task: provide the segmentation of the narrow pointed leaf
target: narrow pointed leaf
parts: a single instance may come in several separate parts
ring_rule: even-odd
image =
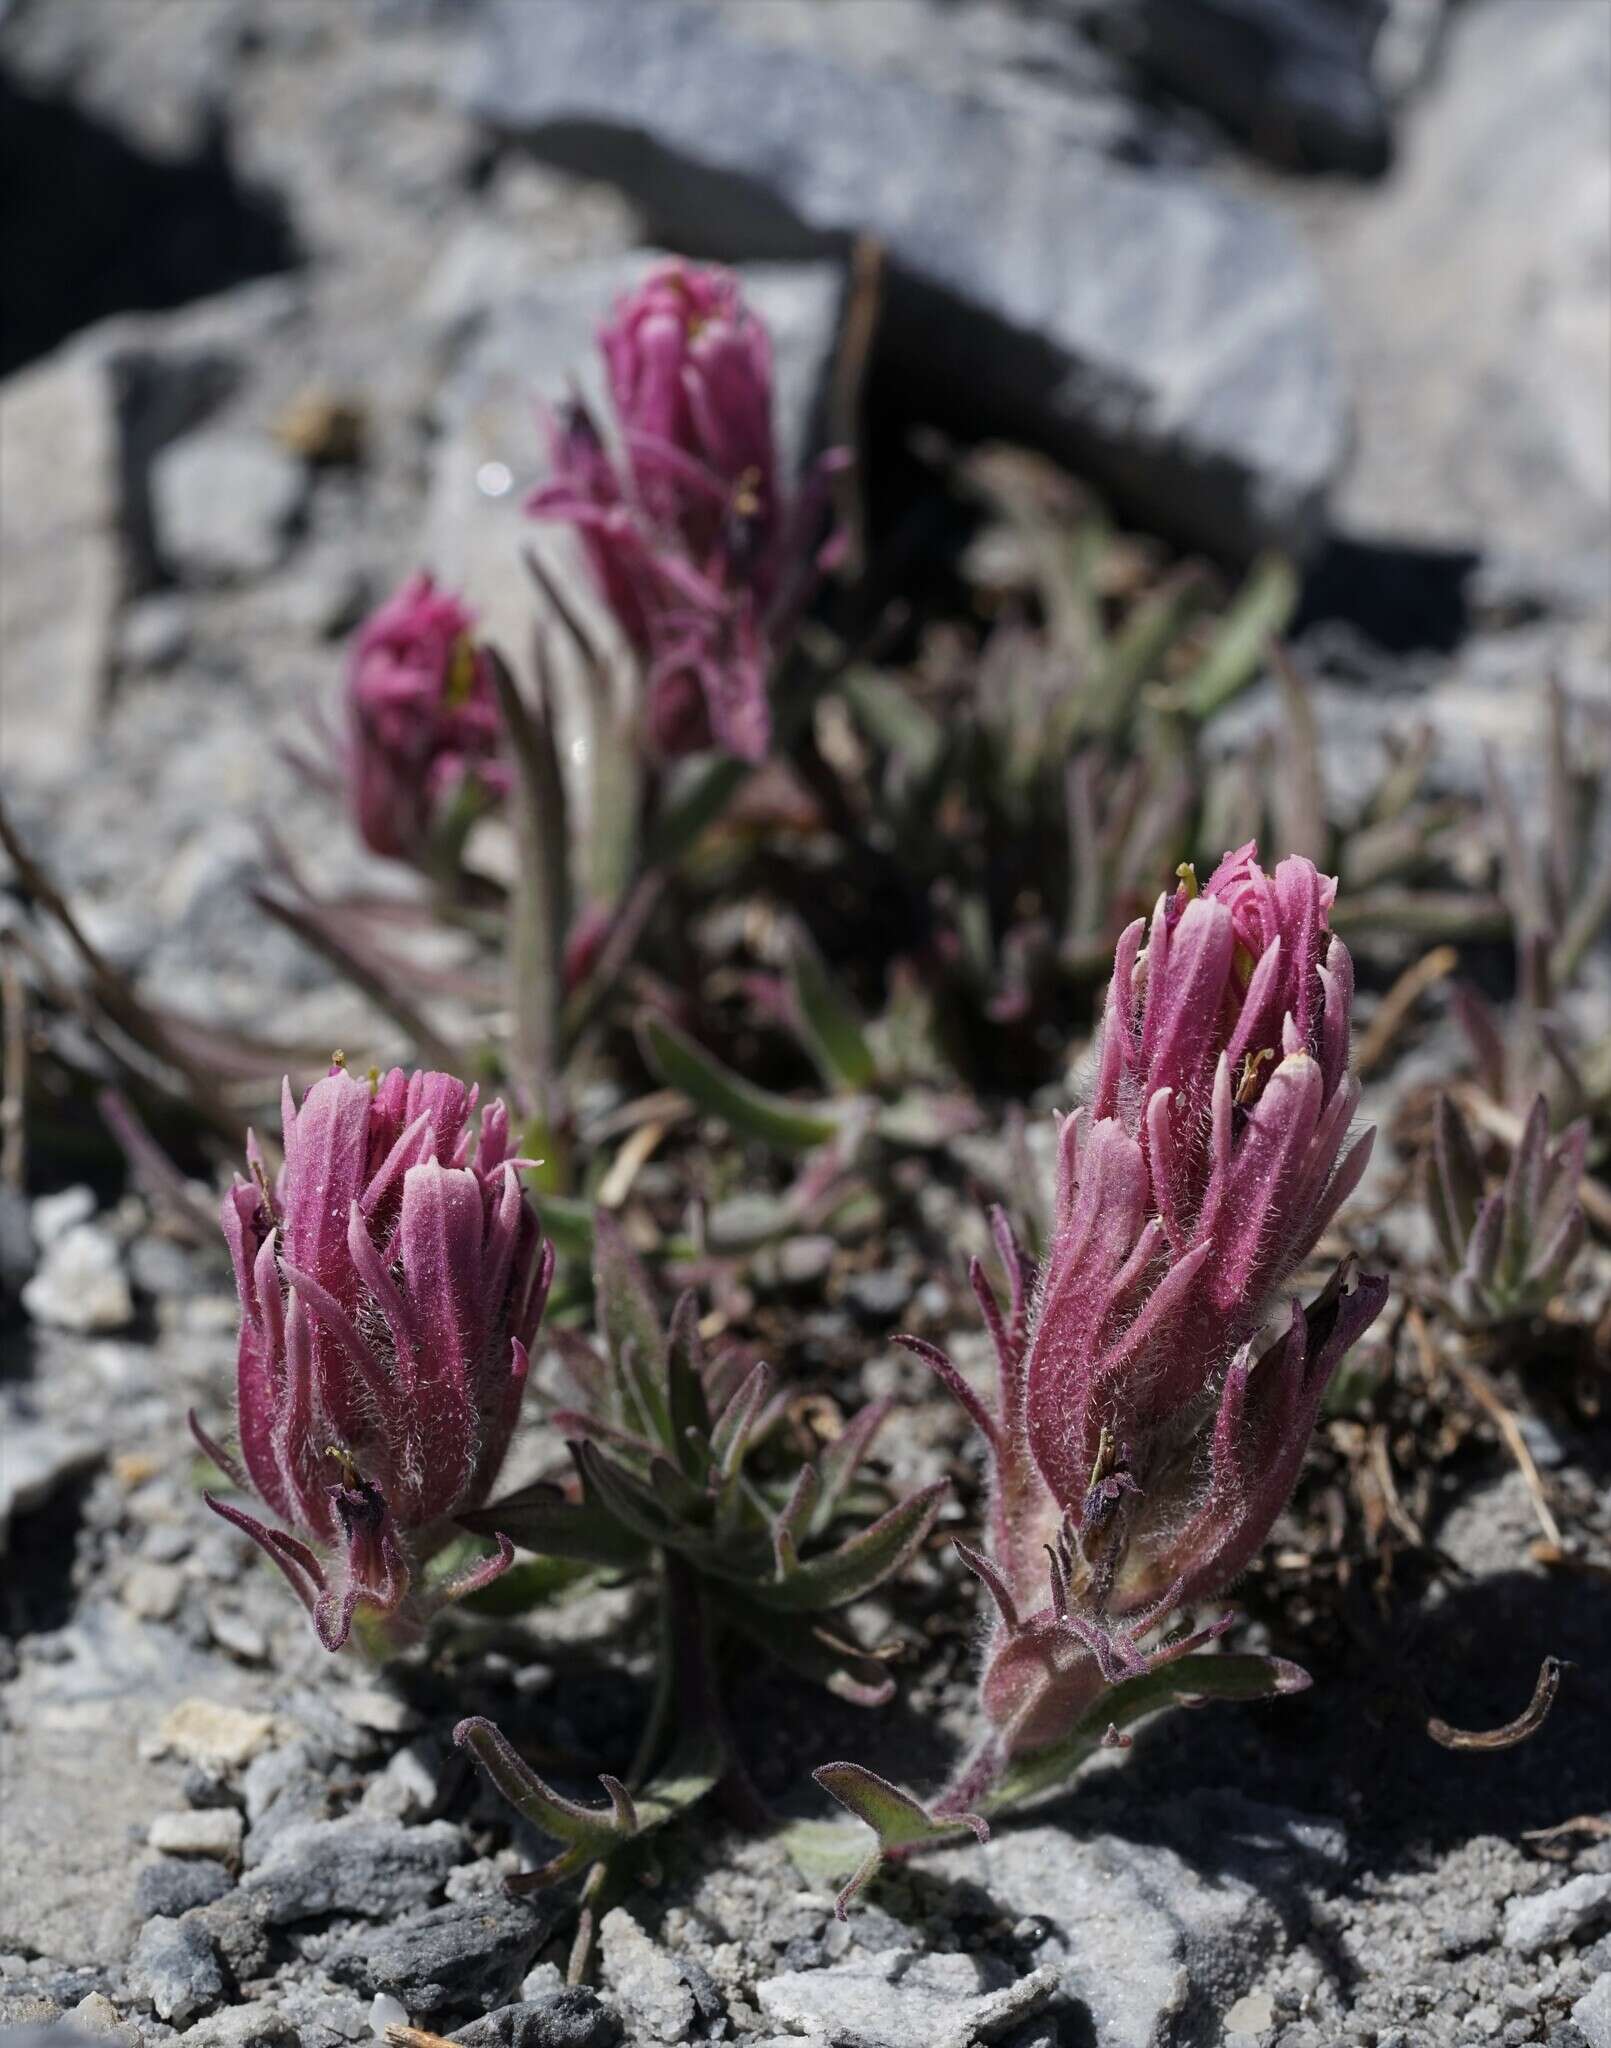
[[[850,1812],[874,1831],[878,1844],[839,1893],[835,1903],[837,1916],[845,1919],[849,1903],[876,1872],[886,1854],[950,1840],[970,1829],[981,1843],[989,1839],[989,1825],[981,1816],[969,1813],[953,1817],[934,1817],[912,1795],[854,1762],[839,1762],[818,1767],[812,1774],[817,1783]]]
[[[757,1363],[725,1406],[711,1433],[710,1442],[713,1461],[723,1479],[733,1479],[741,1469],[756,1416],[770,1388],[771,1378],[769,1368],[763,1363]]]
[[[461,1525],[479,1535],[505,1534],[520,1548],[548,1558],[564,1558],[622,1569],[643,1564],[646,1555],[644,1541],[613,1517],[592,1493],[585,1491],[581,1501],[569,1501],[559,1487],[544,1482],[528,1487],[491,1506],[470,1511],[459,1518]]]
[[[984,1801],[992,1813],[1063,1786],[1084,1760],[1102,1746],[1109,1727],[1121,1729],[1146,1715],[1172,1704],[1196,1704],[1213,1699],[1247,1701],[1283,1696],[1306,1690],[1311,1681],[1301,1668],[1283,1659],[1250,1654],[1185,1656],[1103,1691],[1088,1714],[1062,1740],[1012,1762]]]
[[[565,793],[550,716],[532,714],[501,657],[489,648],[489,666],[515,772],[510,810],[516,849],[516,877],[509,910],[506,955],[515,1069],[533,1100],[545,1113],[551,1113],[550,1097],[563,1055],[561,1018],[564,998],[563,955],[569,916],[568,848]]]
[[[623,1372],[623,1355],[629,1346],[659,1381],[664,1379],[664,1339],[653,1293],[640,1261],[629,1247],[617,1221],[607,1211],[598,1210],[594,1219],[594,1282],[599,1322],[610,1356],[618,1372]],[[664,1401],[658,1392],[651,1398],[658,1413],[667,1420]]]
[[[651,1067],[667,1085],[683,1091],[702,1111],[723,1119],[735,1132],[783,1151],[807,1150],[833,1140],[839,1133],[840,1119],[835,1114],[802,1106],[743,1080],[662,1019],[648,1018],[642,1024],[643,1051]]]
[[[903,1501],[870,1526],[857,1532],[834,1550],[802,1562],[788,1578],[755,1588],[753,1597],[767,1605],[796,1612],[839,1607],[860,1598],[902,1567],[926,1537],[949,1490],[949,1480],[940,1480]]]
[[[876,1061],[862,1021],[846,992],[832,979],[818,951],[803,932],[796,937],[791,958],[791,984],[807,1049],[829,1087],[858,1092],[871,1088],[877,1079]]]

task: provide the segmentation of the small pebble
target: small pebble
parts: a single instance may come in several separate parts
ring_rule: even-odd
[[[268,1645],[263,1632],[244,1616],[220,1603],[209,1603],[206,1613],[209,1632],[215,1644],[243,1663],[256,1665],[267,1661]]]
[[[372,2030],[377,2037],[383,2037],[387,2027],[394,2025],[407,2026],[409,2022],[408,2012],[396,1998],[384,1993],[377,1993],[372,2000],[369,2014]]]
[[[142,1866],[135,1879],[135,1906],[144,1919],[159,1916],[177,1918],[196,1908],[209,1905],[232,1889],[233,1879],[221,1863],[203,1858],[178,1857],[163,1855]]]
[[[74,1226],[88,1221],[95,1215],[96,1199],[91,1187],[79,1184],[53,1194],[38,1197],[32,1204],[30,1213],[33,1237],[40,1250],[46,1249]]]
[[[269,1745],[276,1727],[271,1715],[192,1696],[172,1708],[161,1723],[157,1738],[162,1748],[185,1759],[227,1770],[241,1767]]]
[[[178,1610],[184,1591],[183,1575],[171,1564],[142,1561],[132,1567],[121,1588],[121,1598],[125,1607],[139,1619],[158,1621],[169,1620]]]
[[[168,1855],[209,1857],[230,1860],[238,1856],[244,1835],[244,1820],[240,1812],[232,1807],[217,1807],[198,1810],[184,1810],[160,1814],[151,1822],[147,1840],[151,1847]]]

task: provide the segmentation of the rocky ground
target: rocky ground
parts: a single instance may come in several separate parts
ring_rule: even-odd
[[[0,387],[0,714],[7,802],[109,958],[155,998],[210,1023],[384,1057],[395,1029],[251,901],[265,817],[327,884],[396,888],[278,753],[337,686],[343,634],[422,557],[458,581],[511,645],[529,617],[516,506],[542,461],[531,396],[561,392],[602,309],[655,245],[742,261],[779,334],[785,436],[801,448],[820,430],[845,291],[844,236],[877,235],[890,275],[869,397],[887,439],[911,422],[1015,433],[1098,479],[1131,523],[1235,563],[1272,540],[1312,547],[1301,635],[1332,775],[1357,783],[1381,734],[1431,721],[1448,789],[1480,788],[1485,742],[1529,775],[1546,675],[1603,704],[1611,654],[1611,9],[1600,0],[1395,0],[1368,65],[1341,0],[1203,8],[1238,31],[1193,42],[1184,5],[1083,0],[474,0],[14,0],[0,11],[8,275],[28,279]],[[510,1901],[502,1884],[533,1851],[446,1739],[470,1710],[522,1731],[577,1785],[631,1749],[648,1663],[629,1595],[558,1600],[523,1631],[457,1624],[431,1656],[383,1676],[326,1656],[246,1542],[201,1509],[182,1417],[228,1412],[235,1306],[222,1256],[167,1232],[120,1182],[81,1092],[65,1095],[33,1160],[34,1200],[0,1207],[0,2022],[210,2048],[336,2048],[397,2019],[498,2048],[802,2038],[846,2047],[1611,2044],[1611,1902],[1605,1604],[1611,1528],[1604,1432],[1547,1405],[1525,1425],[1580,1564],[1541,1564],[1528,1489],[1496,1443],[1469,1436],[1430,1475],[1420,1547],[1360,1556],[1323,1524],[1353,1439],[1335,1422],[1271,1556],[1246,1589],[1247,1638],[1304,1660],[1318,1681],[1301,1699],[1173,1717],[1057,1806],[902,1871],[843,1923],[775,1841],[685,1827],[602,1923],[595,1988],[565,1987],[565,1900]],[[943,1185],[879,1242],[751,1275],[750,1307],[801,1382],[901,1397],[887,1452],[899,1480],[959,1472],[965,1526],[974,1470],[959,1419],[884,1342],[904,1327],[980,1354],[958,1252],[979,1229],[966,1189]],[[739,1700],[760,1787],[786,1813],[816,1812],[808,1768],[835,1754],[931,1783],[965,1729],[971,1602],[936,1551],[891,1616],[907,1643],[899,1704],[871,1718],[754,1673]],[[1515,1716],[1546,1653],[1573,1660],[1554,1714],[1531,1743],[1490,1755],[1436,1747],[1427,1711],[1476,1730]],[[1392,1154],[1362,1202],[1361,1242],[1399,1267],[1422,1255]],[[1424,1058],[1373,1090],[1388,1124]],[[1268,717],[1273,684],[1250,691],[1232,733]],[[535,1421],[517,1453],[523,1473],[552,1449]]]

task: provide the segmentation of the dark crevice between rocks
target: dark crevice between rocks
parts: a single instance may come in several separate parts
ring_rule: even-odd
[[[40,356],[77,331],[120,311],[167,309],[297,265],[301,257],[285,206],[277,195],[242,181],[232,164],[226,123],[212,115],[192,155],[168,161],[146,153],[66,99],[27,90],[0,70],[0,270],[8,286],[0,344],[0,376]]]
[[[52,1633],[68,1625],[78,1604],[73,1572],[80,1530],[94,1474],[86,1473],[56,1487],[44,1504],[12,1517],[4,1573],[0,1577],[0,1639],[16,1642],[27,1636]]]
[[[1329,538],[1309,568],[1292,632],[1295,637],[1317,628],[1346,625],[1384,655],[1450,654],[1463,643],[1472,625],[1471,585],[1483,558],[1473,549],[1375,540],[1338,533]]]

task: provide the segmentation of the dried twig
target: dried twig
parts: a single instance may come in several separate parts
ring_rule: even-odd
[[[1426,1723],[1428,1735],[1442,1746],[1453,1750],[1489,1752],[1513,1747],[1537,1733],[1547,1718],[1557,1695],[1562,1674],[1568,1667],[1566,1661],[1547,1655],[1542,1663],[1531,1700],[1521,1714],[1500,1728],[1476,1732],[1459,1730],[1434,1715]]]
[[[1481,1369],[1460,1358],[1451,1358],[1448,1362],[1455,1375],[1496,1426],[1526,1485],[1541,1529],[1548,1544],[1564,1552],[1566,1546],[1560,1528],[1549,1505],[1542,1477],[1515,1417]]]
[[[1459,960],[1456,949],[1448,944],[1435,947],[1401,973],[1382,1000],[1370,1022],[1357,1041],[1355,1070],[1362,1079],[1383,1058],[1421,996],[1455,970]]]

